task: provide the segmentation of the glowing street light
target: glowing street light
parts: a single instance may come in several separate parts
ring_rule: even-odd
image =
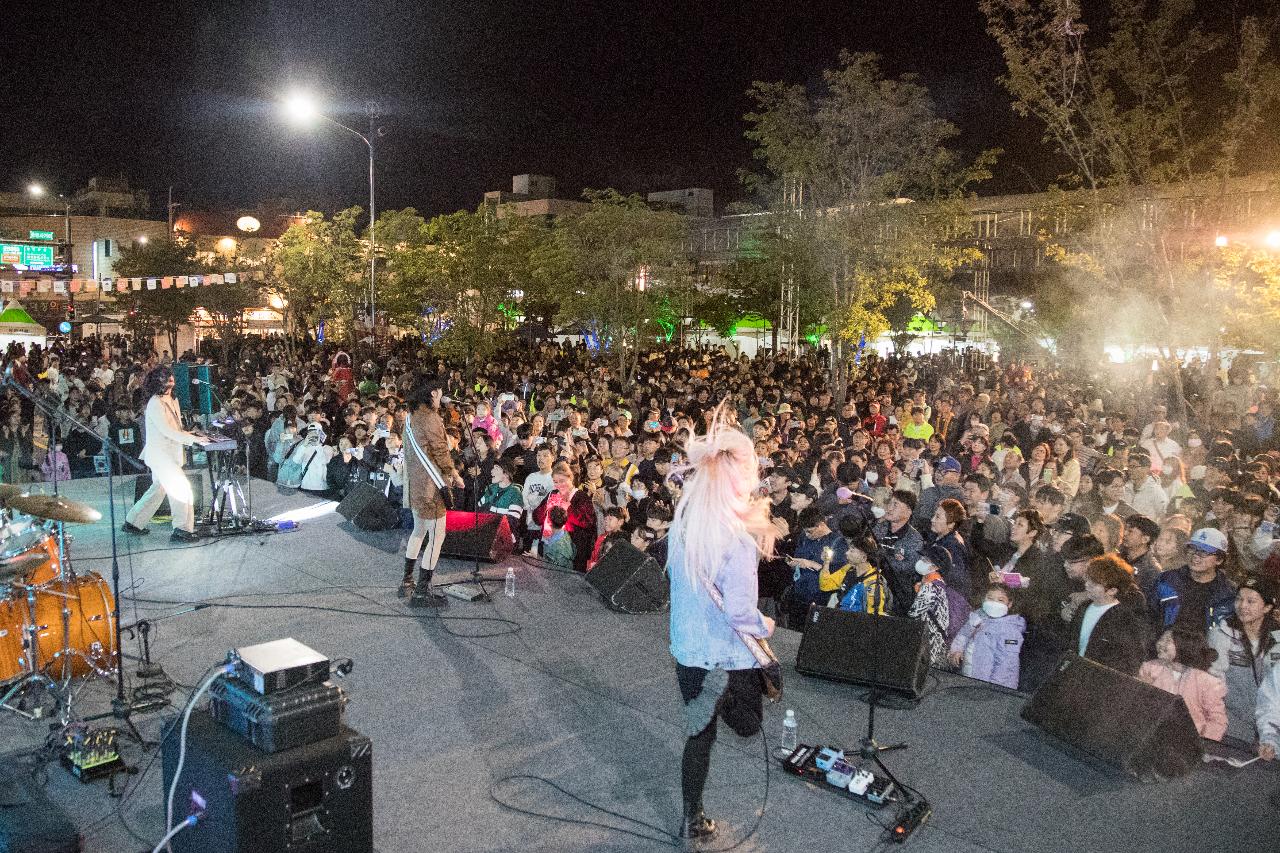
[[[1276,249],[1280,249],[1280,230],[1273,230],[1266,235],[1264,242],[1269,248]]]
[[[287,96],[284,102],[284,109],[289,118],[299,124],[311,124],[320,116],[320,112],[313,97],[304,92],[294,92]]]
[[[45,191],[44,187],[38,183],[31,183],[27,188],[28,194],[36,198],[42,197],[44,195]]]
[[[148,242],[148,235],[143,234],[136,237],[136,242],[141,245],[146,245]]]
[[[1020,308],[1025,311],[1031,311],[1034,307],[1034,303],[1028,299],[1023,299],[1019,304]]]
[[[380,114],[377,104],[371,101],[366,104],[366,111],[369,121],[369,131],[366,135],[322,112],[315,99],[305,92],[295,91],[286,96],[283,105],[286,113],[296,124],[313,124],[318,120],[323,120],[359,138],[368,148],[369,209],[370,225],[369,308],[369,323],[372,335],[376,336],[376,248],[375,163],[373,139],[381,132],[375,125]]]
[[[1229,244],[1229,238],[1225,235],[1218,235],[1215,239],[1215,246],[1219,248],[1226,248]]]

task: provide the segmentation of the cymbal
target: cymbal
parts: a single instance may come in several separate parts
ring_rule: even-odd
[[[102,518],[101,513],[87,504],[49,495],[21,495],[9,498],[7,505],[12,509],[31,516],[58,521],[78,523],[96,522]]]

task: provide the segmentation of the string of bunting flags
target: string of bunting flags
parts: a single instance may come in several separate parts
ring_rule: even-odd
[[[55,279],[48,277],[34,279],[0,280],[0,293],[25,296],[31,293],[69,294],[100,292],[105,293],[180,288],[189,288],[263,280],[265,273],[259,269],[242,272],[215,273],[203,275],[123,278],[111,279]]]

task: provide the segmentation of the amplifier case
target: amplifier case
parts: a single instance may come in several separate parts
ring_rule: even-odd
[[[216,680],[209,688],[211,699],[210,710],[214,718],[264,752],[273,753],[337,736],[340,731],[347,697],[342,689],[328,682],[298,686],[279,693],[263,695],[241,680],[224,676]]]

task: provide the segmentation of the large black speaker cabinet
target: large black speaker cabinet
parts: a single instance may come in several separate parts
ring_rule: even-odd
[[[174,821],[190,815],[194,804],[205,813],[195,826],[182,830],[171,842],[176,853],[360,853],[372,852],[372,775],[371,740],[345,727],[338,736],[275,753],[264,753],[205,714],[196,712],[190,719],[186,757],[174,799]],[[178,759],[180,731],[169,735],[163,746],[163,792],[167,795]]]
[[[337,508],[337,512],[359,529],[369,531],[380,531],[393,529],[399,526],[400,520],[399,508],[391,503],[382,490],[365,481],[353,486]]]
[[[1112,765],[1137,778],[1147,780],[1183,776],[1202,761],[1203,747],[1183,698],[1087,659],[1073,656],[1064,659],[1047,682],[1026,702],[1021,717],[1079,752]]]
[[[803,637],[797,654],[796,669],[801,673],[837,681],[859,684],[915,701],[923,695],[929,669],[929,652],[925,625],[921,620],[850,612],[832,608],[812,606],[807,614]]]
[[[610,609],[631,614],[656,612],[668,607],[670,590],[667,578],[663,570],[652,557],[624,541],[612,546],[586,576],[588,583],[599,592]]]

